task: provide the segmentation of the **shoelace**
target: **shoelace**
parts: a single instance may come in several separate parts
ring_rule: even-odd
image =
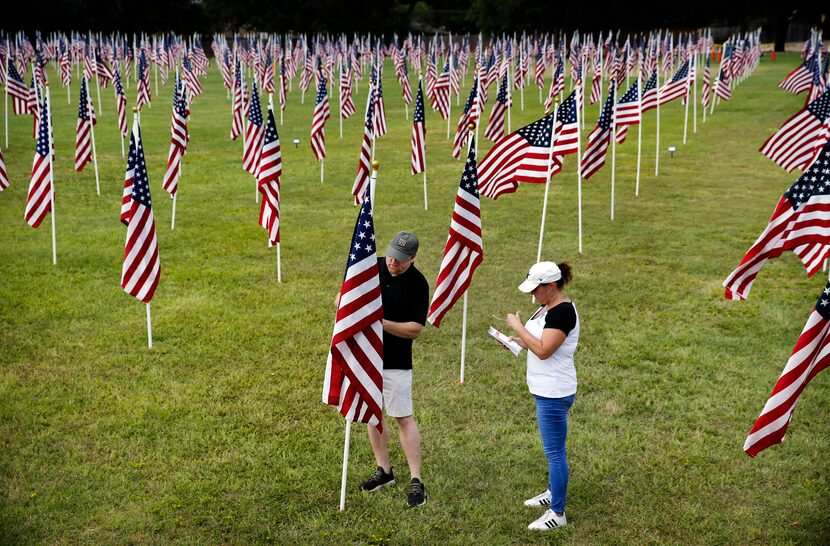
[[[420,482],[411,482],[410,485],[410,494],[415,494],[422,493],[423,491],[423,484]]]

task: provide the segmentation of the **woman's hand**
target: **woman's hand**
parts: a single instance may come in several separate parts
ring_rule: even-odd
[[[506,323],[517,332],[523,327],[518,311],[514,314],[507,314],[506,319]]]
[[[521,346],[523,348],[527,349],[528,347],[526,343],[519,337],[513,336],[509,336],[509,339],[514,342]]]

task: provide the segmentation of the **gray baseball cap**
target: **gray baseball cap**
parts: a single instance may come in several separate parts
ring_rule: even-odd
[[[400,231],[394,235],[387,248],[386,255],[391,257],[399,261],[405,261],[415,255],[419,247],[419,241],[415,234],[405,231]]]

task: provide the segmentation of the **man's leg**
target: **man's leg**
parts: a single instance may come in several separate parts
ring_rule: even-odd
[[[409,466],[411,478],[421,478],[421,463],[420,440],[420,434],[415,418],[411,415],[406,417],[396,417],[400,432],[401,443]],[[387,456],[388,454],[388,434],[386,440]]]
[[[380,421],[383,428],[382,434],[374,425],[367,425],[369,439],[373,450],[377,465],[382,468],[388,474],[391,470],[388,453],[389,438],[388,429],[383,419]]]

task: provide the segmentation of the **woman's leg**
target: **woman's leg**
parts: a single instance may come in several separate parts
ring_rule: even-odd
[[[536,396],[537,419],[544,452],[548,460],[549,476],[549,488],[552,494],[551,509],[558,514],[564,514],[569,471],[566,456],[567,416],[574,399],[574,395],[555,399]]]

